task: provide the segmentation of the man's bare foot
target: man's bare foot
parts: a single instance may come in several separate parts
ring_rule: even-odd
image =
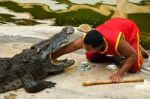
[[[143,58],[149,58],[148,52],[140,45],[141,55],[142,53]]]

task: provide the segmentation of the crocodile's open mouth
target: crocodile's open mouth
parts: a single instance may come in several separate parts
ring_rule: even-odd
[[[59,59],[58,60],[59,57],[54,59],[52,58],[52,54],[58,51],[58,50],[54,52],[49,54],[49,58],[50,58],[52,64],[59,64],[63,62],[63,61],[67,61],[68,59],[67,58],[61,59],[63,58]],[[67,44],[63,44],[60,48],[60,49],[67,45],[68,44],[70,43],[65,43]]]
[[[67,59],[60,60],[56,59],[52,59],[52,53],[54,53],[61,49],[63,47],[70,43],[70,42],[74,40],[72,39],[73,37],[74,31],[75,31],[73,27],[69,26],[65,27],[64,27],[59,34],[61,35],[56,39],[55,39],[54,43],[55,41],[55,46],[54,47],[56,48],[52,48],[55,50],[51,51],[53,52],[49,54],[49,55],[51,62],[51,63],[56,64],[58,64],[62,62],[67,61]],[[57,46],[58,45],[60,46]]]

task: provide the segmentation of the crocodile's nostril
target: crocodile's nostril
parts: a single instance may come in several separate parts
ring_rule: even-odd
[[[74,29],[73,27],[69,26],[64,28],[68,31],[65,32],[68,34],[73,34],[75,30]]]

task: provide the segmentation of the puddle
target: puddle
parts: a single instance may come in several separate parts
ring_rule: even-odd
[[[93,66],[86,61],[82,61],[84,62],[80,62],[80,64],[78,68],[76,69],[79,71],[86,71],[91,70]]]

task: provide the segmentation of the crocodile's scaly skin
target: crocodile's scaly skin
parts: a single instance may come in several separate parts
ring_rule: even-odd
[[[49,39],[47,40],[42,41],[34,45],[29,49],[27,49],[23,50],[20,54],[18,54],[11,58],[0,58],[0,93],[2,93],[17,89],[23,87],[26,91],[31,93],[38,92],[46,88],[49,88],[54,87],[56,83],[54,83],[50,81],[43,81],[42,79],[48,76],[53,73],[57,73],[61,72],[66,68],[74,64],[74,60],[70,60],[64,59],[66,60],[61,60],[58,64],[54,64],[51,62],[51,58],[49,57],[50,53],[52,53],[56,51],[64,44],[68,43],[69,41],[70,36],[74,33],[74,29],[71,27],[66,27],[62,29],[61,32],[55,35]]]

